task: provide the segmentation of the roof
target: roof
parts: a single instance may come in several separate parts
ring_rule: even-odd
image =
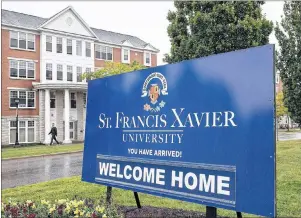
[[[13,26],[28,29],[38,30],[38,28],[58,14],[59,12],[49,18],[44,18],[26,14],[17,12],[10,11],[3,9],[2,10],[2,25]],[[105,30],[101,29],[93,28],[90,27],[93,32],[94,32],[98,39],[102,42],[114,44],[121,45],[126,41],[133,45],[133,47],[143,49],[149,45],[150,45],[150,44],[146,42],[135,36],[128,35]],[[151,48],[152,47],[159,52],[159,50],[151,45]]]

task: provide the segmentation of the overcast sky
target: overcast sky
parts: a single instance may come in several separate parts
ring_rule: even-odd
[[[167,31],[168,22],[166,18],[169,9],[173,9],[173,1],[89,1],[2,1],[2,8],[5,9],[24,13],[47,18],[53,15],[64,8],[70,5],[74,7],[74,8],[89,26],[93,27],[136,36],[158,48],[160,51],[158,58],[158,65],[164,64],[162,60],[164,53],[168,53],[170,50],[170,44]],[[283,2],[281,1],[268,1],[263,7],[263,11],[266,15],[268,19],[274,21],[272,22],[280,21],[282,12]],[[273,33],[270,37],[270,43],[277,43],[277,42]]]

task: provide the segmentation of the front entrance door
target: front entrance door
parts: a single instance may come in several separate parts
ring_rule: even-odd
[[[70,136],[69,134],[70,140],[74,140],[75,130],[74,126],[74,122],[72,121],[73,122],[69,122],[69,126]]]

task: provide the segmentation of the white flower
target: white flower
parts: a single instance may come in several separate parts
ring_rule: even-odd
[[[162,100],[159,104],[159,105],[162,109],[165,105],[165,102]]]

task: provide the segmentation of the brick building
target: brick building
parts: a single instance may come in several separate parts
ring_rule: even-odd
[[[16,129],[16,106],[14,102],[15,98],[19,98],[19,143],[50,143],[50,138],[48,134],[53,123],[58,129],[58,140],[67,143],[84,140],[87,82],[81,79],[82,72],[90,72],[102,67],[106,61],[129,63],[135,60],[148,67],[156,66],[158,49],[136,37],[89,27],[75,10],[70,6],[49,18],[43,18],[16,12],[2,10],[2,102],[2,144],[14,144]]]

